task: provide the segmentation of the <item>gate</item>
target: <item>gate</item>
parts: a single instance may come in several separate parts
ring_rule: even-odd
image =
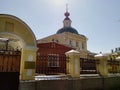
[[[0,90],[18,90],[19,84],[19,79],[20,65],[21,55],[21,51],[17,50],[0,50]]]
[[[20,64],[21,56],[21,52],[17,50],[16,51],[14,50],[7,50],[9,51],[5,50],[0,50],[0,72],[20,72]]]
[[[0,72],[0,90],[18,90],[19,84],[19,72]]]

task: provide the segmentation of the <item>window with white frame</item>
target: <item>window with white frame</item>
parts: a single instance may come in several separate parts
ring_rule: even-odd
[[[57,54],[48,54],[48,67],[59,67],[59,55]]]

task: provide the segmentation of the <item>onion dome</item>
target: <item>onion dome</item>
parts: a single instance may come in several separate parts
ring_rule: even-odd
[[[71,27],[64,27],[60,29],[57,31],[57,35],[58,34],[65,32],[68,32],[76,34],[78,34],[78,31],[75,29]]]
[[[67,10],[65,14],[63,14],[67,17],[63,20],[70,20],[69,17],[70,14]]]

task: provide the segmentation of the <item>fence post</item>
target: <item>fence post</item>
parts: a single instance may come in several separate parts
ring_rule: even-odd
[[[107,59],[108,58],[107,55],[104,55],[100,53],[101,54],[95,55],[95,58],[99,60],[99,64],[97,64],[98,66],[97,65],[98,69],[98,70],[101,76],[105,77],[108,76],[108,72]]]
[[[69,70],[69,75],[74,78],[79,78],[80,76],[80,52],[79,52],[75,50],[71,50],[65,53],[68,58],[69,56],[69,62],[67,62],[67,66],[68,64],[69,66],[68,65],[66,70]]]

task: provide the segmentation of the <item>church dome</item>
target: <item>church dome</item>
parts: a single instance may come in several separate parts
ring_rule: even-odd
[[[57,31],[57,35],[58,34],[65,32],[68,32],[76,34],[78,34],[78,31],[75,29],[71,27],[64,27],[60,29]]]

